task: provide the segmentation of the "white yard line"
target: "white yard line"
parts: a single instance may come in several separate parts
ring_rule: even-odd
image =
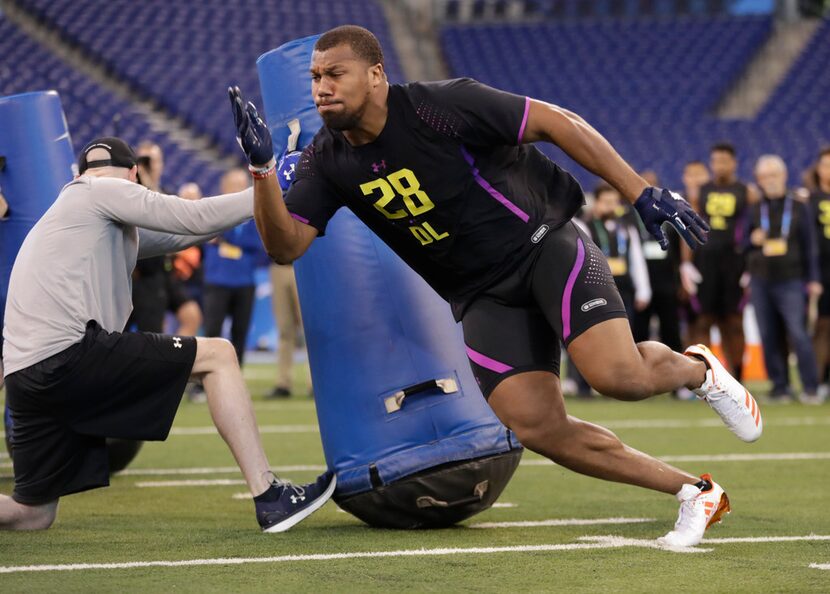
[[[287,555],[270,557],[218,558],[179,560],[136,561],[104,563],[54,564],[17,566],[0,566],[0,574],[32,572],[50,572],[96,570],[115,570],[154,567],[181,567],[278,563],[313,561],[334,561],[338,560],[469,555],[534,552],[548,552],[635,547],[656,549],[679,553],[705,553],[713,550],[704,548],[688,548],[674,549],[663,547],[653,540],[634,539],[612,536],[582,536],[577,543],[490,547],[411,549],[401,550]],[[830,535],[811,535],[801,536],[760,537],[705,539],[703,544],[766,543],[821,541],[830,541]],[[830,564],[813,564],[808,567],[819,569],[830,569]]]
[[[169,481],[148,481],[138,482],[134,485],[139,488],[152,488],[175,487],[195,487],[218,486],[231,486],[246,485],[245,481],[241,479],[193,479],[189,480]]]
[[[304,424],[296,425],[263,425],[258,428],[261,434],[280,434],[303,433],[319,433],[318,425]],[[217,429],[213,425],[209,426],[185,427],[175,427],[171,429],[170,436],[177,436],[219,435]]]
[[[239,467],[234,466],[230,467],[203,467],[181,468],[129,468],[116,474],[116,476],[163,476],[170,475],[174,476],[185,475],[190,475],[240,473]],[[322,472],[326,470],[326,465],[291,465],[287,466],[276,466],[271,469],[277,473],[303,471],[311,471]]]
[[[623,420],[599,420],[594,422],[610,429],[674,429],[697,428],[711,428],[722,427],[723,423],[718,419],[683,420],[679,419],[627,419]],[[825,426],[830,424],[830,417],[790,417],[765,421],[765,427]],[[315,424],[260,425],[260,433],[269,434],[319,433],[319,427]],[[178,427],[173,427],[170,436],[191,436],[218,435],[216,428],[212,426]],[[6,435],[0,430],[0,437]]]
[[[821,564],[817,563],[812,563],[808,566],[811,568],[822,570],[830,570],[830,563]]]
[[[602,525],[609,525],[632,524],[653,522],[657,520],[653,518],[631,518],[615,517],[613,518],[583,519],[578,518],[566,519],[553,519],[534,521],[494,522],[487,522],[470,524],[466,527],[478,529],[507,528],[544,527],[569,526]]]
[[[795,452],[793,453],[770,453],[748,454],[724,454],[702,455],[668,455],[655,457],[667,462],[736,462],[759,461],[792,461],[815,460],[825,460],[830,459],[830,452]],[[544,459],[530,459],[519,462],[523,466],[546,466],[555,465],[552,461]]]
[[[0,573],[43,572],[91,570],[109,570],[155,567],[184,567],[218,565],[239,565],[259,563],[279,563],[309,561],[326,561],[356,559],[364,559],[494,554],[503,553],[546,552],[635,547],[660,548],[655,542],[615,537],[605,537],[602,541],[596,542],[488,547],[415,549],[388,551],[354,552],[323,554],[304,554],[263,557],[198,559],[169,561],[139,561],[112,563],[88,563],[53,565],[0,566]],[[689,549],[690,552],[701,550]]]
[[[663,460],[669,462],[734,462],[830,460],[830,452],[796,452],[792,453],[732,454],[657,456]],[[239,473],[238,467],[195,467],[191,468],[143,468],[126,469],[115,476],[179,476],[192,475],[235,474]],[[225,479],[206,480],[208,479],[182,480],[137,482],[138,487],[175,487],[244,484],[240,482],[229,482]],[[297,472],[322,472],[326,470],[325,465],[292,465],[273,468],[276,473]],[[554,462],[544,459],[530,459],[521,461],[520,466],[534,467],[541,466],[553,466]]]

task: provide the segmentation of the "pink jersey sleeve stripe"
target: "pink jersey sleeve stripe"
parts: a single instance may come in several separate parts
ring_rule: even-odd
[[[525,99],[525,105],[524,112],[520,128],[518,135],[517,144],[520,145],[522,144],[525,130],[529,114],[530,104],[530,98],[526,96]]]

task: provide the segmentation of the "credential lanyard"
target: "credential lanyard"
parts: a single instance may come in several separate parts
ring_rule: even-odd
[[[603,222],[596,219],[593,221],[601,249],[606,257],[611,257],[610,244],[610,240],[608,232]],[[627,252],[627,238],[620,224],[617,224],[617,240],[618,256],[624,257]]]
[[[787,240],[791,231],[792,215],[792,204],[793,200],[789,195],[784,198],[785,203],[781,223],[781,238]],[[769,205],[767,201],[762,201],[760,206],[761,208],[761,227],[765,233],[769,236],[770,230],[770,226]]]

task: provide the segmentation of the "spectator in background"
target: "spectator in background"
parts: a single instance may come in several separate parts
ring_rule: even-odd
[[[167,267],[166,256],[162,255],[138,261],[132,274],[132,293],[133,309],[127,324],[127,328],[134,328],[140,332],[149,332],[162,333],[164,329],[164,317],[169,304],[167,281]],[[163,153],[160,147],[152,141],[147,140],[140,143],[137,152],[138,182],[145,187],[154,191],[169,194],[161,189],[161,177],[164,165]]]
[[[293,264],[283,265],[272,263],[270,267],[270,276],[272,287],[272,308],[279,335],[277,353],[277,373],[276,384],[270,396],[274,398],[283,398],[290,397],[293,392],[293,368],[294,354],[297,347],[302,341],[303,334],[301,313]]]
[[[780,321],[798,358],[798,367],[803,389],[799,399],[804,403],[821,403],[818,394],[818,375],[815,355],[806,326],[805,284],[810,298],[817,299],[821,292],[815,224],[809,205],[787,190],[787,167],[778,155],[764,155],[758,161],[754,172],[762,195],[760,203],[753,205],[750,221],[750,249],[748,255],[751,297],[757,318],[762,341],[766,368],[773,385],[771,397],[780,401],[789,401],[789,372],[785,355],[781,350]]]
[[[727,142],[713,145],[710,154],[710,164],[713,180],[704,184],[700,189],[696,209],[710,227],[709,240],[692,254],[688,251],[681,272],[684,287],[692,288],[692,302],[698,309],[698,316],[690,336],[691,342],[709,344],[711,327],[716,324],[720,331],[723,351],[736,379],[741,382],[744,344],[742,308],[744,303],[744,290],[740,282],[745,270],[745,258],[746,228],[749,204],[747,186],[736,177],[737,161],[735,148]]]
[[[593,205],[588,220],[584,222],[574,219],[593,240],[602,251],[608,263],[610,271],[621,296],[628,315],[629,322],[632,326],[635,314],[648,308],[652,295],[646,262],[643,255],[639,231],[625,216],[620,216],[621,197],[618,191],[611,186],[603,183],[595,188]],[[569,378],[576,382],[575,390],[579,397],[589,397],[592,389],[573,365],[569,365]]]
[[[203,257],[203,246],[193,246],[174,255],[173,260],[173,269],[176,277],[184,283],[189,294],[201,307],[202,303],[203,273],[202,263]],[[185,183],[179,189],[178,196],[190,200],[198,200],[202,198],[201,188],[195,183]]]
[[[692,262],[693,258],[693,252],[685,243],[681,241],[680,256],[681,261],[679,269],[681,285],[680,290],[680,299],[685,316],[686,328],[683,341],[685,346],[693,344],[692,340],[694,336],[693,328],[697,319],[697,313],[691,301],[692,296],[696,299],[697,287],[701,280],[699,273]],[[683,195],[700,214],[700,188],[710,181],[709,170],[703,161],[695,160],[686,163],[682,172]]]
[[[818,306],[818,319],[816,323],[813,341],[818,367],[819,379],[825,379],[830,365],[830,147],[826,147],[820,152],[818,160],[814,167],[813,188],[810,194],[810,203],[816,222],[819,251],[820,274],[823,290]],[[825,400],[830,390],[825,382],[820,387],[820,397]]]
[[[164,170],[164,156],[160,145],[150,140],[146,140],[139,143],[136,153],[138,157],[139,177],[140,175],[142,185],[154,191],[170,194],[162,185],[161,180]]]
[[[678,297],[679,287],[678,267],[680,258],[680,239],[678,234],[673,232],[666,233],[669,243],[669,249],[664,251],[656,240],[645,228],[639,216],[635,216],[627,220],[638,230],[647,269],[652,295],[648,305],[641,310],[635,310],[632,327],[635,342],[651,340],[650,330],[652,318],[656,317],[659,325],[659,340],[677,352],[682,351],[682,345],[680,337],[679,301]],[[640,173],[647,183],[659,185],[659,180],[654,172],[649,170]]]
[[[204,247],[204,312],[205,334],[209,337],[220,336],[225,318],[231,316],[231,340],[241,366],[243,361],[246,342],[253,309],[256,285],[254,272],[263,250],[254,221],[248,221],[227,232]],[[234,168],[225,173],[220,182],[220,192],[239,192],[250,186],[250,177],[246,169]]]

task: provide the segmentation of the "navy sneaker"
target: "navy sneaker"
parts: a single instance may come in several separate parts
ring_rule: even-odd
[[[328,470],[313,483],[301,486],[295,485],[287,481],[275,480],[266,492],[254,498],[257,520],[263,532],[271,533],[286,531],[310,515],[321,507],[331,498],[336,486],[336,475]]]

